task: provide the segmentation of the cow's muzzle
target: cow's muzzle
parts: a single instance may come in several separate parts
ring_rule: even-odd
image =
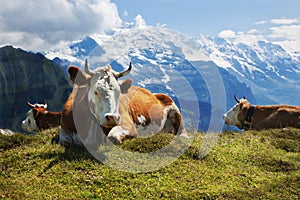
[[[223,120],[224,120],[226,125],[228,125],[229,124],[227,115],[225,113],[223,116]]]
[[[121,115],[112,113],[109,113],[105,114],[105,121],[103,125],[103,126],[108,127],[112,127],[116,126],[120,124],[120,116]]]

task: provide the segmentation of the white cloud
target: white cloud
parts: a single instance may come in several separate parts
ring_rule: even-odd
[[[163,28],[167,26],[167,24],[165,23],[161,24],[163,23],[157,23],[156,26],[157,27]]]
[[[270,29],[272,33],[268,36],[271,38],[284,38],[290,40],[300,40],[300,24],[298,25],[283,26],[277,27],[271,27]]]
[[[236,36],[235,32],[231,30],[225,30],[221,31],[218,35],[219,37],[226,38],[235,38]]]
[[[137,15],[135,18],[135,26],[138,27],[143,27],[147,26],[146,22],[145,21],[141,15]]]
[[[38,51],[46,49],[53,45],[57,44],[62,41],[79,39],[80,37],[94,33],[111,29],[120,25],[122,22],[118,14],[116,5],[108,0],[53,0],[49,1],[45,0],[24,0],[12,1],[0,0],[1,7],[0,8],[0,45],[10,44],[24,48],[27,50],[36,50]]]
[[[265,40],[263,36],[261,34],[259,30],[255,29],[251,29],[245,32],[243,31],[235,32],[231,30],[225,30],[219,33],[218,36],[224,38],[231,40],[232,42],[239,43],[244,43],[250,45],[257,42],[257,41],[261,40]]]
[[[288,25],[289,24],[293,24],[298,23],[298,20],[296,19],[287,19],[283,18],[281,19],[273,19],[272,18],[271,23],[276,24],[284,24]]]
[[[260,21],[255,23],[255,25],[263,25],[255,28],[257,29],[252,29],[244,31],[239,31],[235,32],[231,30],[225,30],[219,33],[219,37],[230,39],[232,42],[239,43],[244,43],[250,45],[255,43],[258,41],[268,41],[273,42],[282,46],[286,51],[291,53],[296,52],[300,52],[300,22],[296,19],[275,19],[268,21]]]
[[[268,36],[268,38],[276,40],[276,43],[280,45],[286,50],[289,52],[300,52],[300,24],[296,25],[288,25],[277,27],[271,27],[270,29],[271,33]]]
[[[255,29],[252,29],[246,32],[249,34],[259,34],[259,30]]]
[[[285,41],[274,42],[274,43],[279,45],[283,47],[286,51],[291,52],[289,53],[298,52],[299,54],[300,50],[300,40],[283,40]]]
[[[253,24],[258,25],[262,25],[267,24],[267,21],[263,20],[261,21],[256,22]]]
[[[250,45],[256,43],[258,41],[262,41],[266,40],[263,35],[257,34],[256,34],[249,32],[245,33],[239,32],[239,33],[235,39],[235,42],[240,43],[244,43]]]

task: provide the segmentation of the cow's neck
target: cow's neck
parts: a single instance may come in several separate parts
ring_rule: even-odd
[[[250,107],[247,112],[246,116],[246,120],[245,121],[249,123],[252,123],[252,118],[255,111],[255,106],[250,106]]]
[[[247,130],[252,129],[252,121],[256,106],[250,106],[248,110],[247,111],[245,120],[242,124],[242,127],[240,128]]]

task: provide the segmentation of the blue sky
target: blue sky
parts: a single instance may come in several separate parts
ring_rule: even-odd
[[[296,18],[300,20],[300,0],[225,0],[147,0],[111,0],[117,5],[120,17],[124,20],[131,21],[136,15],[140,14],[145,20],[147,24],[154,25],[158,23],[167,24],[166,27],[183,33],[196,38],[200,33],[205,35],[216,36],[222,31],[226,29],[232,29],[236,31],[251,29],[254,25],[255,22],[281,18]]]
[[[145,21],[147,25],[153,26],[162,25],[167,28],[180,32],[190,37],[198,37],[202,34],[209,36],[220,36],[242,42],[254,42],[261,39],[266,39],[277,42],[291,51],[300,51],[300,0],[200,0],[50,0],[20,0],[14,1],[0,0],[0,46],[11,45],[33,51],[43,51],[78,40],[82,39],[88,35],[102,33],[113,29],[122,27],[126,22],[134,22],[137,16]]]

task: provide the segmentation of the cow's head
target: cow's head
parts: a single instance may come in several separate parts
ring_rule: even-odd
[[[46,100],[44,104],[40,104],[36,103],[37,104],[32,104],[28,101],[27,100],[27,104],[31,109],[27,112],[27,116],[26,119],[22,121],[22,129],[25,131],[29,132],[38,131],[39,129],[37,126],[36,119],[39,114],[42,113],[44,114],[48,112],[48,111],[46,110],[47,106]]]
[[[121,93],[126,93],[132,83],[132,79],[127,79],[121,83],[118,83],[118,78],[122,77],[130,73],[131,69],[131,62],[128,69],[123,72],[114,72],[109,65],[103,68],[99,68],[93,71],[90,70],[88,66],[87,59],[85,65],[85,73],[81,71],[78,67],[72,66],[68,67],[68,71],[70,78],[76,86],[84,86],[88,87],[87,98],[90,111],[94,117],[101,126],[108,127],[112,127],[118,125],[120,122],[120,117],[118,109],[119,102],[119,97]]]
[[[238,99],[234,94],[234,97],[237,102],[237,104],[231,108],[228,112],[223,115],[223,118],[226,124],[229,125],[233,125],[238,127],[239,128],[243,128],[244,123],[246,119],[248,109],[249,109],[251,105],[249,103],[244,96],[242,99],[238,100]]]

